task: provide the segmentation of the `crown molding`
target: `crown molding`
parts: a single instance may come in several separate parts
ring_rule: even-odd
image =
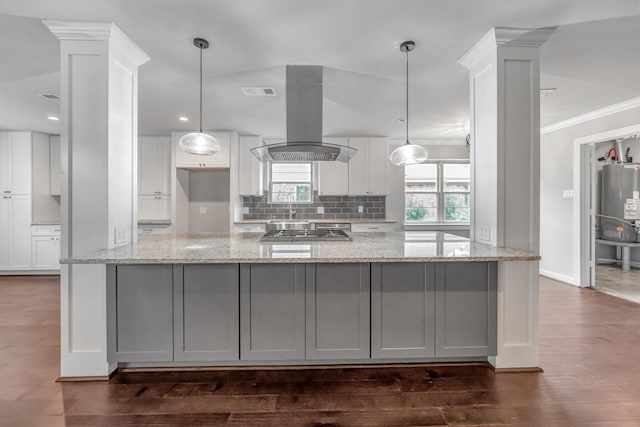
[[[488,32],[471,48],[456,62],[470,70],[478,61],[495,51],[497,47],[514,47],[537,48],[546,42],[555,30],[555,27],[544,28],[540,29],[529,29],[498,27],[494,27]]]
[[[604,117],[621,112],[635,108],[640,107],[640,97],[636,97],[625,101],[602,108],[561,121],[541,128],[541,135],[544,135],[563,129]]]
[[[60,40],[85,41],[107,41],[111,42],[125,53],[132,61],[138,65],[144,64],[150,60],[149,56],[143,51],[121,30],[113,22],[79,21],[54,20],[42,20],[42,23]]]

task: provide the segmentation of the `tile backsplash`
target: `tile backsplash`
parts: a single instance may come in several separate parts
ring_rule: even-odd
[[[314,192],[313,203],[292,203],[293,210],[297,213],[293,215],[293,219],[355,219],[359,218],[366,219],[385,219],[386,201],[386,196],[322,196]],[[289,219],[289,209],[287,203],[270,203],[267,192],[262,196],[242,196],[244,212],[243,220],[270,219]],[[324,213],[318,213],[318,207],[324,208]],[[361,205],[363,213],[358,213]]]

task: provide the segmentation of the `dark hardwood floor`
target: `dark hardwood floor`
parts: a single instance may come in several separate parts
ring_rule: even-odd
[[[495,373],[485,366],[439,366],[294,370],[251,370],[171,373],[121,373],[110,382],[56,383],[59,361],[59,291],[57,277],[0,277],[0,426],[120,426],[124,425],[185,426],[222,425],[253,426],[349,426],[522,425],[543,426],[640,426],[640,305],[588,289],[579,289],[541,278],[540,317],[541,373]]]

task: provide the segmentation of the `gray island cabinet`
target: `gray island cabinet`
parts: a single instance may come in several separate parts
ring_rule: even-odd
[[[107,361],[114,366],[168,367],[173,366],[285,365],[457,361],[490,361],[499,352],[498,333],[498,286],[519,286],[514,278],[531,271],[529,263],[539,261],[539,256],[528,252],[479,244],[460,237],[437,232],[369,232],[353,234],[353,242],[261,243],[257,233],[230,233],[162,236],[61,261],[66,264],[102,264],[106,265]],[[502,301],[518,304],[519,300],[502,287]]]
[[[121,363],[151,362],[252,363],[264,364],[290,362],[350,361],[354,362],[405,359],[409,360],[466,357],[485,357],[496,353],[496,262],[457,263],[278,263],[182,265],[109,265],[108,285],[109,361]]]

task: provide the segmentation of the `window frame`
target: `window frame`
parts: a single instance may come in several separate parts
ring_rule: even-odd
[[[289,201],[283,201],[273,200],[273,183],[274,185],[273,176],[273,163],[282,164],[308,164],[310,167],[310,177],[309,181],[275,181],[276,184],[287,184],[300,185],[298,184],[307,185],[308,183],[310,190],[310,196],[308,201],[304,201],[292,200],[291,203],[296,204],[309,204],[313,203],[314,185],[314,162],[310,161],[292,162],[277,162],[269,161],[267,170],[269,186],[269,193],[268,202],[272,204],[289,204]]]
[[[469,160],[428,160],[420,164],[437,164],[437,169],[436,173],[437,179],[437,186],[436,191],[418,191],[406,192],[406,171],[403,180],[404,210],[403,220],[404,224],[411,225],[470,225],[470,220],[465,222],[461,221],[445,220],[445,199],[447,194],[458,194],[470,196],[471,172],[469,178],[469,191],[445,191],[444,170],[444,165],[451,164],[471,165]],[[435,221],[415,221],[407,220],[406,216],[407,202],[407,194],[436,194],[437,200],[437,217]],[[469,199],[469,212],[471,209],[471,202]]]

